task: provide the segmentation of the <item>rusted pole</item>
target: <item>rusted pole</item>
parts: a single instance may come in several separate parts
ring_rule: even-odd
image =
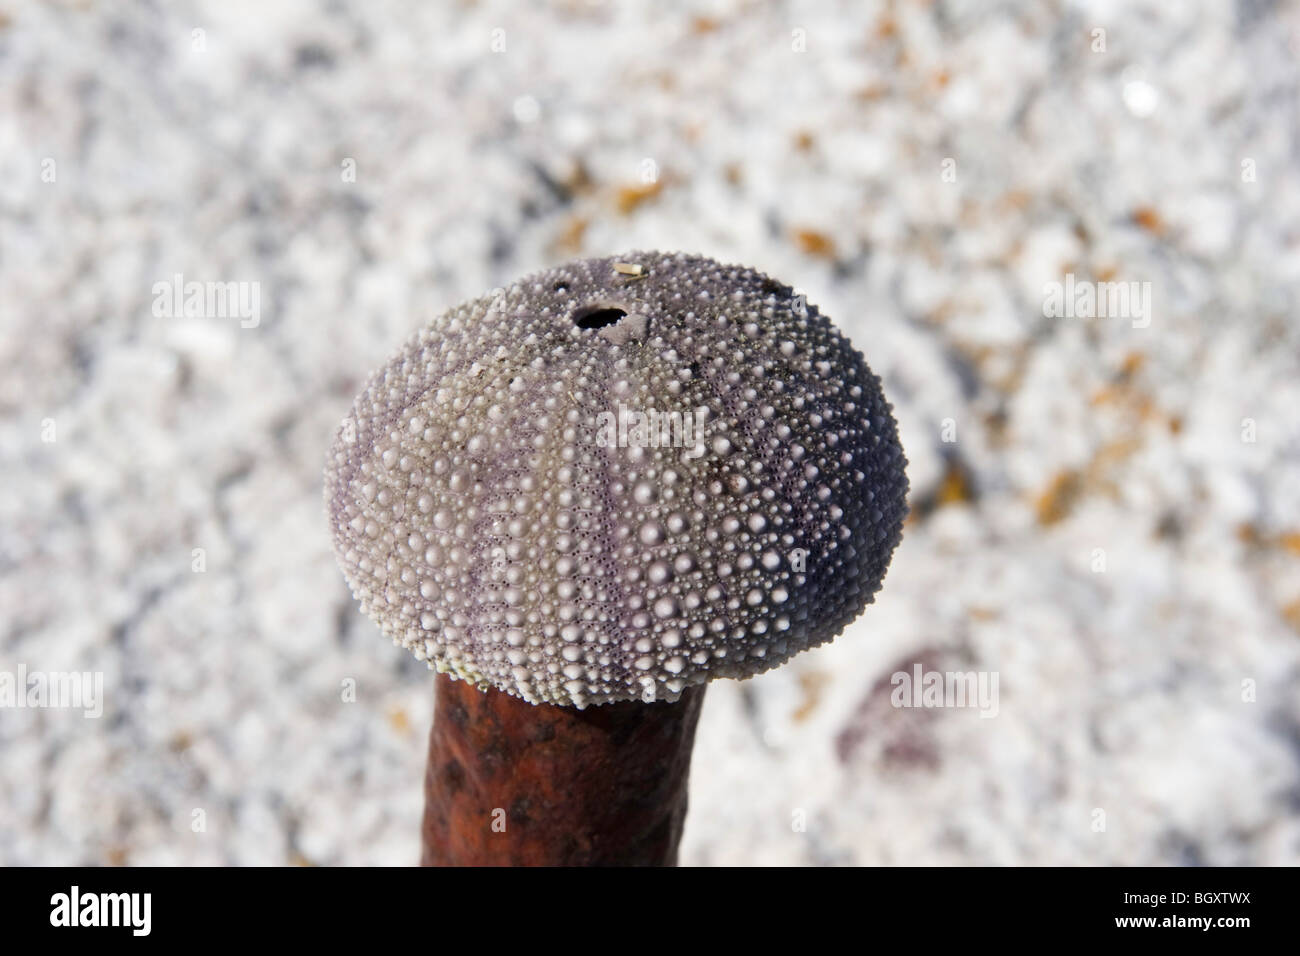
[[[426,803],[422,829],[422,865],[675,865],[687,807],[687,783],[693,741],[704,694],[703,686],[689,687],[675,703],[622,702],[579,709],[544,704],[534,705],[496,690],[480,691],[466,682],[438,674],[425,784]]]

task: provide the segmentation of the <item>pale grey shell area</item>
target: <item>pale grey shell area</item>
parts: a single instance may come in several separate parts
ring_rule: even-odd
[[[325,496],[337,558],[355,597],[384,633],[438,670],[533,701],[580,706],[632,699],[675,700],[686,686],[720,677],[749,678],[841,633],[879,589],[906,515],[905,459],[879,381],[844,336],[788,287],[750,269],[681,254],[639,253],[569,263],[438,315],[373,376],[338,433],[325,472]],[[629,417],[623,437],[613,426],[624,412],[694,415],[645,432]],[[595,308],[618,309],[627,316],[601,328],[582,327],[578,320]]]

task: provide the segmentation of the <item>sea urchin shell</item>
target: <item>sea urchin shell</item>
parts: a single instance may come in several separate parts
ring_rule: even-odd
[[[568,263],[447,311],[418,332],[368,383],[339,431],[326,466],[325,494],[336,553],[353,593],[386,634],[440,671],[535,702],[582,706],[630,699],[675,700],[686,686],[719,677],[747,678],[838,635],[879,590],[906,513],[905,459],[879,381],[844,336],[788,287],[750,269],[683,254],[634,253]]]

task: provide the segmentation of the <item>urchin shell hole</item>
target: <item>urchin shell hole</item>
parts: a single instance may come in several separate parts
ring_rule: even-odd
[[[578,328],[585,329],[601,329],[615,324],[621,320],[628,314],[627,310],[616,305],[605,303],[600,303],[579,308],[572,313],[573,321]]]

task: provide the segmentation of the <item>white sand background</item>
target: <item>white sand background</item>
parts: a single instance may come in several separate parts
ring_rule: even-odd
[[[366,375],[436,310],[567,258],[637,249],[680,249],[756,266],[805,291],[863,350],[895,405],[910,466],[914,514],[878,601],[841,639],[757,680],[711,686],[697,743],[684,864],[1272,864],[1300,862],[1300,346],[1295,317],[1300,249],[1300,16],[1290,3],[602,3],[175,2],[134,5],[91,1],[0,4],[0,668],[102,673],[105,712],[0,708],[0,864],[407,864],[415,862],[431,675],[357,612],[331,556],[319,490],[325,447]],[[922,667],[998,675],[998,711],[893,708],[891,674]],[[1085,281],[1150,282],[1149,326],[1121,317],[1044,317],[1044,287],[1070,273]],[[261,318],[155,316],[154,283],[188,280],[258,283]]]

